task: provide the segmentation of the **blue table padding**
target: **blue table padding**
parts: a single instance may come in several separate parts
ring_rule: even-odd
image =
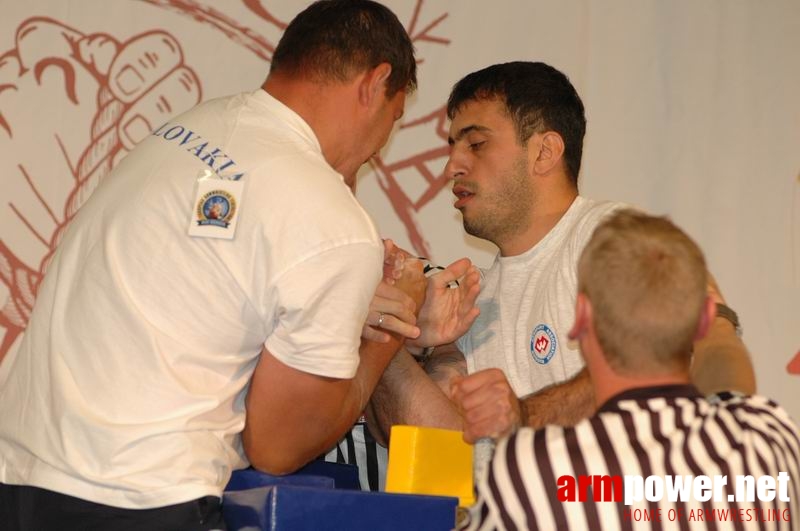
[[[381,493],[280,484],[237,491],[226,491],[223,496],[223,512],[229,531],[246,530],[292,531],[309,529],[322,530],[373,531],[377,530],[396,531],[450,531],[455,525],[457,498],[432,496]]]
[[[268,474],[252,469],[243,469],[234,471],[229,482],[225,488],[225,491],[238,491],[256,488],[281,485],[292,485],[333,489],[335,485],[334,479],[330,477],[307,474],[298,475],[294,474],[283,476],[276,476]]]
[[[315,486],[325,486],[319,483],[320,478],[329,479],[331,483],[330,488],[360,490],[358,468],[353,465],[335,463],[319,460],[311,462],[302,468],[291,474],[283,476],[276,476],[255,470],[251,468],[234,471],[230,480],[224,490],[240,490],[249,488],[285,484]],[[310,477],[314,479],[305,479]]]

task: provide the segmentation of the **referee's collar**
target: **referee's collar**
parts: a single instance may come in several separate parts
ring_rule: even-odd
[[[702,395],[695,386],[686,384],[680,385],[671,385],[635,388],[629,389],[615,395],[602,404],[596,413],[620,410],[618,403],[624,400],[644,400],[656,398],[702,398]]]

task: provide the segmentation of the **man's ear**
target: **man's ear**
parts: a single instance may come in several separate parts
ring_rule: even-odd
[[[533,169],[536,174],[544,174],[548,173],[562,161],[565,147],[563,139],[560,134],[554,131],[547,131],[543,133],[536,133],[532,135],[528,142],[528,150],[538,146],[538,154],[533,161]]]
[[[711,296],[707,296],[702,309],[701,312],[694,340],[697,341],[705,337],[716,316],[716,303]]]
[[[359,100],[362,105],[369,106],[378,98],[386,93],[386,84],[391,73],[392,69],[390,64],[384,62],[371,69],[367,70],[363,75],[359,84]]]
[[[575,310],[575,318],[574,323],[571,329],[568,333],[568,338],[572,340],[579,340],[587,333],[592,316],[592,311],[591,304],[585,294],[579,292],[577,296]]]

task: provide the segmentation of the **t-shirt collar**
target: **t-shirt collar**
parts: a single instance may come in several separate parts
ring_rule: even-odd
[[[292,128],[301,138],[309,143],[316,151],[321,152],[321,148],[319,141],[310,125],[298,114],[289,107],[260,87],[252,93],[252,100],[265,107],[267,111],[279,117],[280,121],[288,127]]]
[[[675,385],[669,385],[650,387],[644,387],[629,389],[615,395],[602,404],[598,410],[598,412],[620,411],[619,402],[626,400],[644,400],[658,398],[702,398],[702,395],[695,386],[688,384],[677,384]]]

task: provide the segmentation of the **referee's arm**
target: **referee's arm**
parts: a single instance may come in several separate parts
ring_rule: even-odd
[[[705,336],[695,342],[691,370],[691,380],[701,393],[707,396],[723,391],[737,391],[745,395],[755,394],[756,386],[754,370],[747,350],[730,318],[716,314]],[[726,304],[714,277],[709,273],[708,295],[712,304]]]

